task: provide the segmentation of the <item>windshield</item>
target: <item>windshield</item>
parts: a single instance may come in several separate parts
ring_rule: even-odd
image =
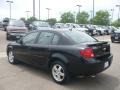
[[[98,40],[95,39],[83,32],[77,31],[68,31],[63,33],[66,35],[68,36],[66,37],[68,37],[76,43],[78,44],[88,42],[96,42]]]
[[[50,27],[48,23],[46,22],[37,21],[33,22],[33,24],[34,25],[38,27]]]
[[[16,26],[21,27],[25,27],[25,25],[23,21],[19,20],[12,20],[11,22],[10,20],[9,26]]]

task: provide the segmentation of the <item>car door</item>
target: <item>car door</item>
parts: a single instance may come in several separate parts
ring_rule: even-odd
[[[16,57],[20,60],[26,62],[30,62],[30,52],[29,52],[32,46],[34,46],[36,39],[39,33],[40,32],[34,32],[30,33],[22,38],[21,41],[23,43],[20,43],[16,46],[15,51],[16,49],[15,53],[16,51]]]
[[[37,41],[35,45],[33,45],[33,46],[30,50],[30,55],[31,53],[30,58],[33,64],[38,66],[43,65],[45,65],[47,62],[49,58],[50,53],[50,49],[49,46],[51,43],[54,36],[54,33],[48,32],[43,31],[42,33],[41,31],[41,33],[37,39]]]

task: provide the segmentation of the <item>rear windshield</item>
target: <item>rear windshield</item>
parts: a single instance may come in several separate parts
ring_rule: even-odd
[[[9,26],[16,26],[21,27],[25,27],[25,25],[23,21],[17,20],[12,20],[11,22],[10,20]]]
[[[82,43],[91,42],[97,42],[97,40],[87,34],[83,32],[77,31],[67,31],[69,32],[64,32],[64,33],[68,38],[72,40],[76,43],[78,44]]]

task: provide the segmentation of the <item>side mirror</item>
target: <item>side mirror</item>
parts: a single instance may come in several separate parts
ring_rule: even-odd
[[[20,38],[16,40],[17,43],[22,44],[23,44],[22,38]]]

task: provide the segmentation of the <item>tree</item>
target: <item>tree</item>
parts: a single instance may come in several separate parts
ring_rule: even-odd
[[[116,20],[111,24],[116,27],[120,27],[120,18],[119,20]]]
[[[76,16],[77,22],[79,24],[87,24],[88,22],[89,14],[87,12],[83,11],[83,12],[77,14],[77,18]]]
[[[51,18],[45,21],[49,22],[49,23],[52,27],[57,21],[56,18]]]
[[[66,12],[62,14],[61,17],[61,22],[64,23],[74,23],[75,22],[75,18],[73,14],[70,12]]]
[[[37,20],[37,18],[33,17],[31,17],[26,20],[30,23]]]
[[[95,17],[93,21],[94,24],[99,25],[109,25],[110,24],[110,20],[109,16],[110,16],[108,11],[104,10],[101,10],[97,12]]]

